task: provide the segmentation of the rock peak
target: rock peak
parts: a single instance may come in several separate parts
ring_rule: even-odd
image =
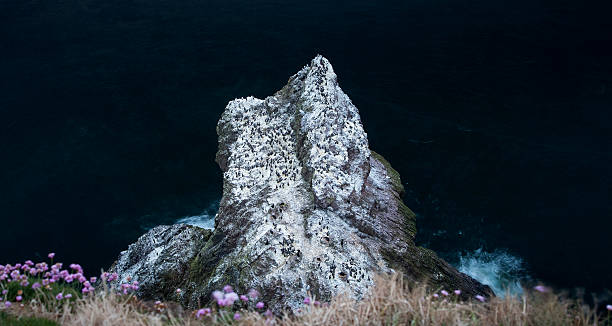
[[[397,173],[383,157],[371,151],[357,109],[338,85],[336,75],[328,60],[318,55],[306,66],[290,78],[288,84],[275,94],[263,100],[251,97],[238,99],[229,102],[217,125],[219,147],[216,158],[223,172],[223,194],[213,234],[208,237],[205,245],[199,240],[182,244],[189,248],[198,246],[196,255],[191,254],[188,269],[178,267],[181,277],[175,277],[184,291],[182,302],[194,306],[199,302],[207,302],[212,291],[228,283],[243,291],[249,288],[258,288],[271,308],[278,310],[288,308],[297,309],[309,293],[325,301],[343,291],[356,298],[363,297],[372,285],[376,273],[403,271],[410,280],[428,279],[435,285],[462,289],[465,294],[488,294],[488,288],[454,269],[430,251],[414,246],[415,216],[401,201],[402,184]],[[118,263],[116,270],[126,276],[134,271],[126,257]],[[137,253],[137,257],[147,257],[147,253]],[[133,248],[148,248],[152,246],[139,245]],[[193,234],[181,229],[179,234]],[[143,237],[144,241],[150,241],[151,237]],[[171,248],[181,247],[165,244]]]

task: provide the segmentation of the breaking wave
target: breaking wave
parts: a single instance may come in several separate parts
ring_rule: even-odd
[[[503,250],[496,250],[492,252],[487,252],[477,248],[474,252],[459,256],[458,270],[491,287],[495,294],[500,297],[504,297],[508,294],[515,296],[520,296],[523,292],[521,282],[529,279],[523,260],[519,257],[514,256]]]
[[[215,217],[218,210],[219,205],[219,201],[214,201],[216,202],[211,203],[207,209],[199,215],[189,216],[178,219],[175,223],[178,224],[186,224],[196,226],[201,228],[213,230],[215,222]]]

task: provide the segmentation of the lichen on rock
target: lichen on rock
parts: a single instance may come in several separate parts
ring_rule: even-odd
[[[219,144],[216,159],[223,172],[223,195],[215,222],[215,231],[204,241],[182,239],[186,253],[177,267],[179,278],[166,280],[171,286],[184,288],[179,301],[191,307],[210,301],[210,293],[228,283],[239,290],[258,289],[273,310],[297,309],[307,295],[313,295],[324,300],[343,292],[357,298],[362,298],[373,284],[374,274],[400,271],[413,280],[428,280],[434,285],[462,289],[465,294],[491,294],[489,288],[457,271],[430,251],[413,245],[416,230],[414,213],[402,203],[403,188],[399,175],[383,157],[371,150],[356,107],[338,85],[336,74],[327,59],[319,56],[290,78],[286,86],[275,94],[263,100],[250,97],[233,100],[228,104],[217,125]],[[143,258],[136,264],[118,263],[114,269],[124,277],[131,276],[142,284],[153,286],[156,281],[137,268],[146,269],[151,260]],[[142,253],[132,253],[141,246],[132,247],[120,256],[120,263],[131,257],[144,257]],[[174,239],[159,240],[161,246],[148,252],[166,250],[164,242],[175,243]],[[158,292],[150,293],[143,289],[140,295],[152,297]],[[189,268],[179,268],[184,261],[188,261]],[[142,237],[155,238],[157,233]]]

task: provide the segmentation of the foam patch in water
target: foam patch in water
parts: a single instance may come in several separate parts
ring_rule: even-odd
[[[186,224],[196,226],[201,228],[213,230],[215,222],[215,216],[219,206],[219,201],[215,201],[200,215],[190,216],[184,217],[177,220],[174,224]]]
[[[497,296],[504,297],[508,294],[515,296],[520,296],[524,292],[520,281],[528,279],[523,260],[519,257],[514,256],[503,250],[496,250],[493,252],[486,252],[481,249],[478,249],[473,252],[465,255],[460,255],[457,268],[462,272],[485,284],[490,286]]]

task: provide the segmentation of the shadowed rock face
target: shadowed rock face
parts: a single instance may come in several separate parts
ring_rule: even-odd
[[[138,295],[153,299],[174,299],[192,307],[208,302],[210,293],[227,283],[242,291],[257,288],[271,309],[298,308],[309,293],[324,301],[344,291],[359,299],[366,295],[376,273],[400,271],[413,281],[427,279],[432,285],[463,290],[464,295],[491,294],[489,288],[459,272],[428,250],[415,246],[413,241],[416,230],[414,214],[402,202],[403,187],[396,171],[379,155],[371,151],[356,108],[339,86],[333,68],[325,58],[317,56],[311,63],[289,79],[288,84],[274,95],[263,100],[251,97],[233,100],[228,104],[218,124],[219,148],[216,159],[224,174],[223,194],[213,234],[208,233],[204,244],[198,232],[189,231],[189,236],[160,237],[148,233],[122,254],[114,269],[124,279],[131,276],[142,284]],[[182,247],[186,254],[176,261],[176,275],[157,280],[146,271],[156,269],[150,256],[164,249]],[[149,232],[159,234],[178,227],[161,226]],[[180,295],[173,292],[178,286],[184,290]]]

